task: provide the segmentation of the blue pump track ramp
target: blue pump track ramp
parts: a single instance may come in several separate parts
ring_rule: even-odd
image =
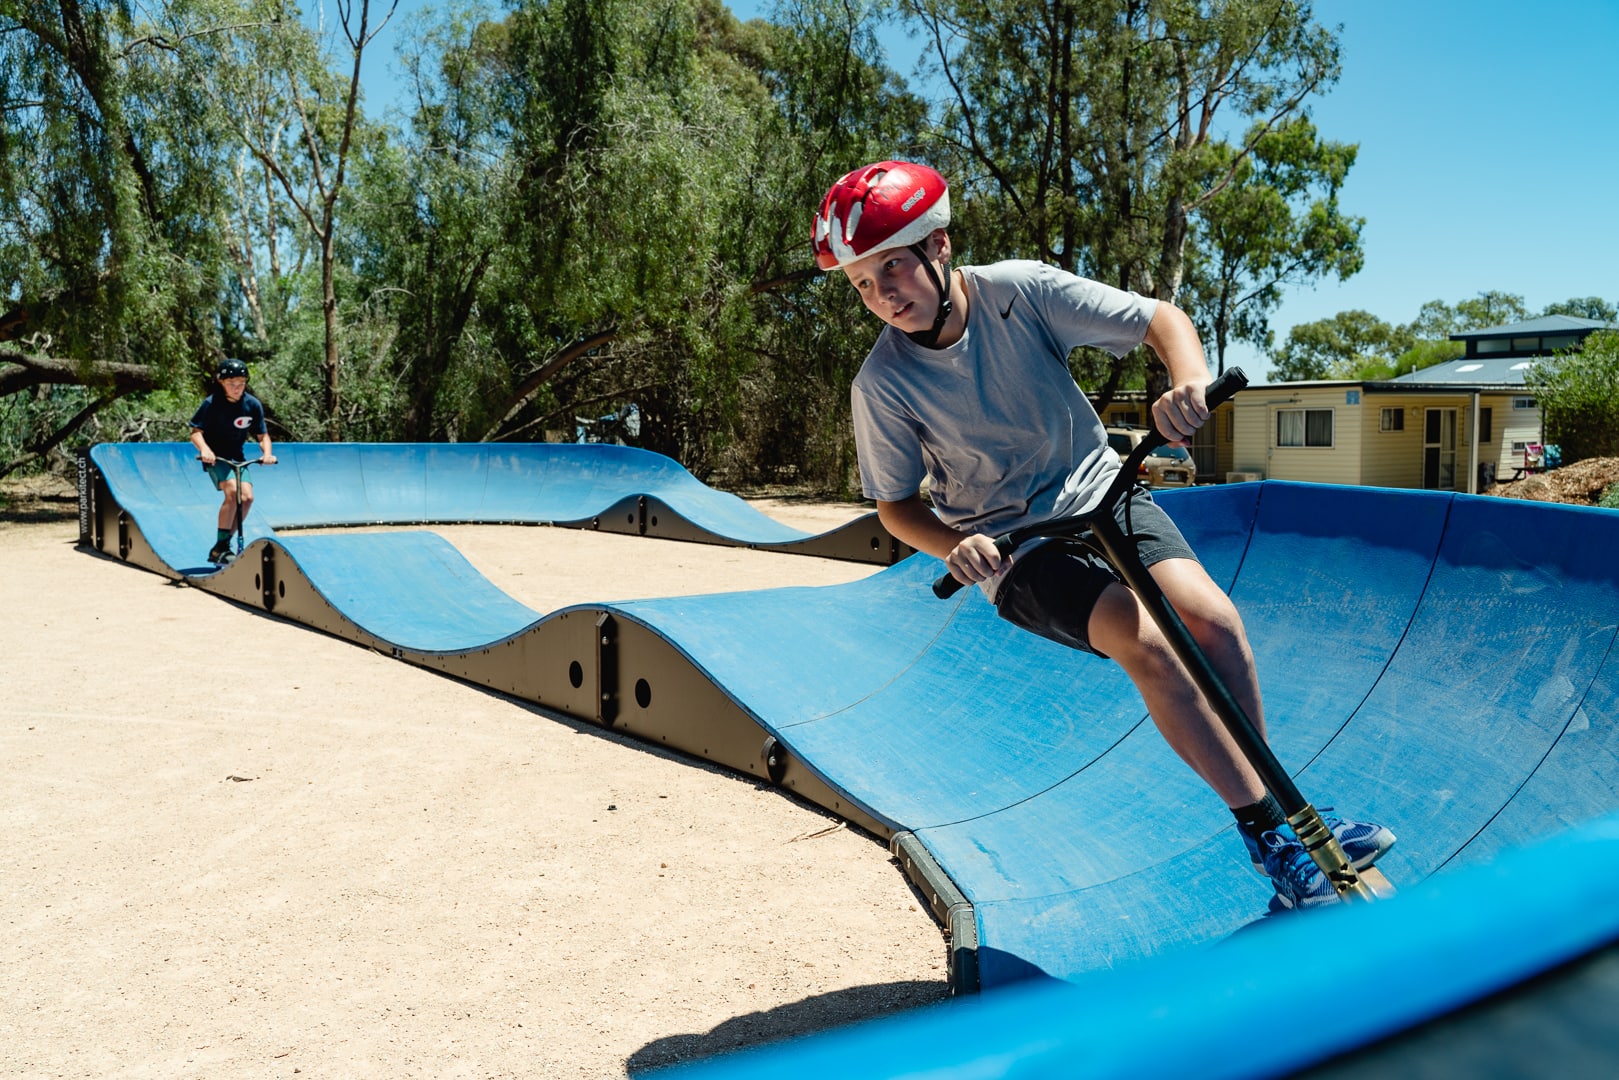
[[[300,536],[292,529],[330,524],[523,521],[828,554],[832,541],[806,537],[706,488],[664,457],[611,447],[286,446],[281,464],[255,476],[258,499],[242,560],[219,572],[191,564],[209,541],[217,498],[185,444],[101,445],[91,449],[81,483],[81,540],[86,546],[378,650],[766,778],[887,839],[947,930],[956,989],[1051,1005],[895,1021],[920,1025],[870,1037],[910,1042],[914,1032],[938,1052],[866,1057],[859,1031],[781,1050],[805,1053],[805,1068],[766,1055],[714,1066],[795,1072],[826,1060],[871,1063],[853,1075],[1076,1075],[1066,1048],[1154,1038],[1118,1018],[1212,999],[1250,1057],[1234,1076],[1290,1069],[1362,1045],[1570,961],[1613,940],[1612,903],[1531,910],[1536,879],[1565,894],[1609,896],[1619,807],[1619,513],[1449,494],[1267,482],[1165,493],[1160,498],[1217,581],[1231,591],[1255,648],[1275,753],[1315,804],[1389,824],[1401,841],[1378,865],[1402,890],[1394,899],[1310,916],[1266,917],[1269,886],[1248,868],[1229,815],[1153,730],[1136,693],[1114,664],[1064,649],[1002,624],[975,589],[942,603],[929,588],[942,565],[925,555],[842,585],[579,606],[540,614],[485,581],[442,539],[429,532]],[[1377,1003],[1379,1022],[1253,1064],[1255,1034],[1279,1022],[1271,1008],[1299,971]],[[868,524],[836,540],[848,554],[878,563],[903,553]],[[1478,974],[1502,935],[1548,940]],[[1394,962],[1445,929],[1444,943],[1407,970]],[[1388,981],[1438,980],[1427,996]],[[1172,1068],[1121,1057],[1137,1075]]]

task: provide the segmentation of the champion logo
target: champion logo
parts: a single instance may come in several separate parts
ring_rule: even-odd
[[[901,208],[903,212],[908,212],[920,200],[926,196],[925,188],[918,188],[914,194],[908,198]]]
[[[237,417],[233,422],[234,428],[245,430],[251,425],[251,417]]]

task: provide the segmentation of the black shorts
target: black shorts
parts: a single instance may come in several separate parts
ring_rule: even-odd
[[[1076,538],[1053,538],[1026,552],[1014,554],[1012,568],[996,592],[995,604],[1000,617],[1022,628],[1072,648],[1103,656],[1088,641],[1088,623],[1093,610],[1104,589],[1122,579],[1094,545],[1085,541],[1092,535],[1088,532]],[[1172,558],[1197,559],[1171,518],[1142,491],[1116,507],[1115,517],[1125,529],[1125,504],[1129,504],[1129,535],[1144,566],[1149,567]]]

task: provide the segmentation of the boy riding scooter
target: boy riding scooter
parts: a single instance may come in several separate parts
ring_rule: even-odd
[[[821,270],[842,269],[868,309],[887,324],[851,386],[852,408],[863,490],[894,537],[942,559],[958,581],[979,584],[1002,618],[1039,635],[1116,661],[1130,675],[1164,739],[1231,809],[1252,866],[1271,879],[1279,902],[1288,909],[1333,903],[1339,895],[1288,825],[1285,816],[1137,597],[1083,539],[1057,537],[1004,558],[991,538],[1025,524],[1093,510],[1119,468],[1096,413],[1069,373],[1068,354],[1082,344],[1122,354],[1145,342],[1166,366],[1172,386],[1152,406],[1157,429],[1184,443],[1209,418],[1204,392],[1211,380],[1195,328],[1179,308],[1029,261],[952,268],[948,192],[944,178],[926,166],[889,160],[852,171],[833,184],[813,222],[812,245]],[[1121,502],[1117,515],[1149,572],[1258,731],[1265,733],[1258,680],[1240,615],[1201,565],[1169,517],[1144,494]],[[1324,821],[1356,870],[1368,867],[1395,843],[1393,832],[1382,826],[1327,817]],[[920,494],[923,479],[930,482],[931,508]]]
[[[246,390],[249,369],[241,360],[229,359],[222,362],[216,374],[218,390],[204,399],[191,419],[191,440],[216,489],[222,492],[222,503],[217,516],[217,538],[206,559],[215,565],[229,560],[232,533],[238,532],[253,502],[253,488],[241,469],[243,450],[249,435],[257,440],[261,455],[256,463],[270,465],[276,462],[267,428],[263,404]]]

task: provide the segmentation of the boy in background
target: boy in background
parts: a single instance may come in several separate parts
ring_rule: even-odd
[[[225,359],[215,374],[219,390],[203,400],[190,421],[192,443],[197,449],[205,470],[222,496],[222,504],[218,513],[216,540],[207,557],[208,562],[217,564],[228,560],[230,539],[238,524],[238,510],[244,522],[253,501],[253,485],[228,462],[242,462],[243,449],[249,436],[256,438],[260,451],[259,463],[270,465],[276,462],[262,404],[256,397],[246,392],[248,369],[245,363],[236,359]]]

